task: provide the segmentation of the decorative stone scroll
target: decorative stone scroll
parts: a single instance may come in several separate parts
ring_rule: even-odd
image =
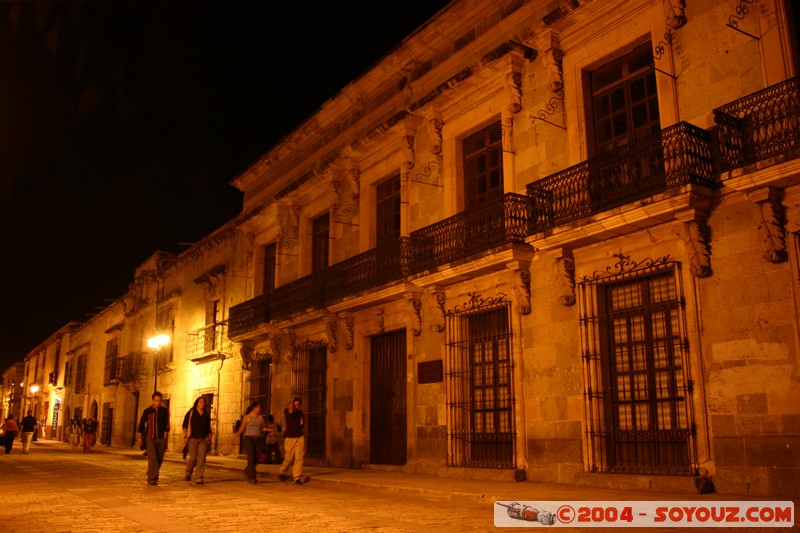
[[[530,285],[531,277],[529,269],[525,268],[526,269],[519,269],[514,271],[514,289],[517,302],[517,310],[520,315],[528,315],[531,311],[531,290]]]
[[[329,353],[335,353],[337,348],[338,317],[334,314],[330,314],[332,315],[328,315],[326,322],[326,329],[327,345]]]
[[[712,272],[710,262],[710,251],[706,236],[706,227],[704,223],[697,221],[688,221],[684,223],[684,233],[683,237],[686,245],[689,258],[691,272],[696,277],[701,278],[710,276]]]
[[[280,202],[278,206],[278,211],[277,215],[279,227],[279,246],[284,249],[292,248],[297,241],[299,233],[299,215],[300,207],[291,205],[289,202]]]
[[[379,307],[375,309],[374,313],[375,315],[375,328],[378,333],[384,333],[384,327],[385,318],[384,313],[385,313],[384,309]]]
[[[564,254],[556,260],[557,274],[557,278],[561,288],[561,294],[558,299],[561,304],[565,306],[571,306],[576,303],[575,282],[575,265],[573,257],[569,254]]]
[[[429,148],[430,153],[434,155],[441,154],[442,150],[443,138],[442,129],[443,131],[443,119],[435,117],[428,121],[428,131],[431,141],[431,145]]]
[[[361,170],[356,167],[352,167],[347,170],[347,175],[350,182],[352,192],[351,193],[353,200],[357,200],[360,195],[360,182]]]
[[[667,23],[670,28],[674,30],[681,27],[686,24],[687,20],[685,13],[686,6],[685,4],[685,0],[666,0],[667,8]]]
[[[409,315],[411,327],[411,330],[414,336],[419,336],[422,332],[422,302],[420,298],[411,296],[407,296],[410,306],[409,311]]]
[[[780,202],[773,198],[757,201],[754,216],[762,246],[762,257],[766,260],[772,263],[779,263],[788,260],[788,253],[786,244],[785,229],[782,220],[782,215],[783,211]]]
[[[445,307],[446,301],[446,297],[445,293],[441,292],[434,292],[433,294],[435,301],[436,306],[439,316],[440,320],[434,326],[435,330],[440,333],[444,331],[446,326],[445,315],[446,314]]]
[[[523,99],[522,90],[522,73],[517,71],[511,71],[506,78],[506,85],[509,101],[508,110],[511,114],[515,114],[521,111]]]
[[[344,344],[345,350],[349,351],[353,349],[354,345],[354,328],[355,318],[351,315],[344,316],[345,334]]]

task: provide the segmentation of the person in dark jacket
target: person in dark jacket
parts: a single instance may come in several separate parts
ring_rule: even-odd
[[[288,408],[284,409],[285,424],[284,455],[284,459],[279,471],[279,479],[283,481],[294,478],[294,484],[301,485],[311,479],[303,475],[305,448],[304,425],[304,414],[300,407],[302,403],[299,397],[295,397],[289,404]],[[288,475],[291,467],[292,474]]]
[[[12,449],[14,440],[19,430],[18,426],[15,421],[12,414],[9,415],[1,427],[4,431],[4,445],[6,454],[10,454]]]
[[[210,447],[212,436],[210,413],[207,405],[206,398],[201,396],[195,400],[193,406],[185,415],[182,426],[185,446],[188,446],[188,461],[185,476],[186,481],[191,481],[194,470],[194,482],[199,485],[204,484],[204,473],[207,455]]]
[[[149,485],[158,485],[160,467],[163,461],[166,450],[170,428],[168,409],[161,406],[163,395],[157,391],[152,394],[153,405],[145,409],[142,414],[138,428],[139,435],[136,443],[141,447],[142,441],[146,443],[148,461],[147,480]]]

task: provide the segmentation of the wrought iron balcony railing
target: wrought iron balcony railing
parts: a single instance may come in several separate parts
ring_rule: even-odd
[[[714,109],[721,158],[720,169],[725,172],[800,148],[800,78],[795,77]]]
[[[111,356],[107,356],[105,361],[104,374],[104,385],[110,385],[114,383],[118,378],[117,377],[118,372],[117,370],[119,359],[116,355]]]
[[[225,323],[218,323],[209,325],[193,331],[187,332],[186,343],[186,353],[187,359],[194,360],[227,355],[231,355],[233,346],[228,335],[228,325]]]
[[[328,268],[325,278],[324,291],[324,299],[327,304],[349,295],[358,293],[390,282],[399,280],[407,276],[409,250],[410,240],[406,237],[402,237],[335,264]]]
[[[712,187],[718,186],[712,169],[711,137],[709,132],[685,122],[681,122],[656,133],[630,143],[527,185],[527,193],[533,201],[533,232],[541,231],[617,207],[677,187],[689,184],[697,184]]]
[[[324,301],[324,288],[327,269],[298,279],[275,289],[270,298],[271,315],[273,320],[281,320],[295,313],[311,309],[322,308]]]
[[[411,252],[409,271],[414,274],[502,245],[514,242],[524,243],[526,236],[530,234],[531,210],[531,201],[527,196],[507,192],[504,196],[473,209],[467,210],[413,232],[410,234]]]
[[[230,337],[236,337],[251,331],[263,324],[269,323],[271,317],[270,312],[270,308],[269,295],[260,295],[230,308],[228,320],[228,332]]]
[[[121,383],[132,383],[137,381],[141,375],[142,356],[142,352],[134,352],[125,356],[117,358],[116,367],[116,379]]]

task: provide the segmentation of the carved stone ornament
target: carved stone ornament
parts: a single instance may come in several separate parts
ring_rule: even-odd
[[[531,311],[531,290],[530,285],[531,277],[529,269],[519,269],[514,271],[514,289],[517,302],[517,312],[521,315],[528,315]]]
[[[551,48],[545,53],[547,71],[549,79],[549,87],[554,93],[558,93],[563,90],[563,51],[557,48]]]
[[[446,325],[445,316],[446,310],[445,312],[446,297],[445,293],[441,292],[436,292],[432,295],[434,295],[436,307],[441,321],[434,325],[434,329],[438,332],[444,332]]]
[[[403,139],[404,164],[407,170],[409,171],[414,168],[416,161],[416,156],[415,152],[414,143],[415,137],[412,135],[405,135]]]
[[[338,317],[335,315],[329,315],[326,321],[326,332],[328,351],[331,353],[336,353],[337,346]]]
[[[282,331],[283,337],[284,349],[287,355],[287,359],[291,361],[295,360],[296,346],[296,333],[291,330],[287,329]]]
[[[344,317],[345,333],[345,349],[348,351],[352,350],[354,346],[354,328],[355,318],[351,315],[349,315]]]
[[[384,332],[384,320],[385,322],[384,309],[382,308],[378,308],[374,310],[375,316],[375,328],[379,334],[380,333]]]
[[[437,155],[442,152],[442,147],[443,137],[442,133],[443,125],[443,121],[439,118],[431,118],[428,123],[428,131],[431,141],[431,145],[429,149],[430,153]]]
[[[360,182],[361,170],[356,167],[351,167],[347,172],[348,177],[350,182],[352,193],[352,199],[357,200],[360,195]]]
[[[685,0],[665,0],[667,9],[667,24],[673,30],[681,27],[686,24],[687,20],[685,13],[686,4]]]
[[[335,220],[336,216],[336,212],[341,205],[341,184],[339,180],[330,180],[330,188],[332,195],[330,206],[330,218]]]
[[[706,228],[704,223],[696,221],[687,221],[684,226],[684,239],[688,252],[690,265],[690,269],[693,275],[700,278],[711,276],[710,251],[706,236]]]
[[[559,302],[565,306],[571,306],[576,303],[575,284],[575,268],[574,259],[570,256],[563,256],[556,259],[557,276],[561,289],[561,296],[559,296]]]
[[[280,202],[278,208],[278,212],[277,216],[280,229],[279,232],[279,239],[281,247],[285,249],[293,247],[297,241],[299,233],[299,213],[300,209],[298,206],[294,206],[287,202]]]
[[[410,308],[409,310],[410,314],[411,330],[414,336],[419,336],[422,332],[422,302],[420,298],[408,297]]]
[[[771,199],[767,199],[756,203],[756,207],[754,215],[755,220],[762,246],[763,251],[762,255],[764,259],[772,263],[778,263],[786,261],[788,257],[785,234],[785,229],[782,222],[782,206],[777,200]]]
[[[506,85],[509,101],[508,109],[510,113],[514,114],[519,112],[522,108],[523,95],[522,94],[522,74],[519,72],[512,72],[507,75],[506,81]]]

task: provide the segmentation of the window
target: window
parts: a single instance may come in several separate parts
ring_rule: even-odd
[[[106,347],[104,377],[104,385],[110,385],[113,381],[117,379],[118,346],[118,338],[113,338],[108,341]]]
[[[329,214],[327,213],[313,220],[312,227],[312,273],[320,272],[328,266],[329,246]]]
[[[221,323],[221,303],[219,299],[206,301],[206,326],[204,329],[204,354],[216,353],[221,347],[223,330]]]
[[[76,368],[75,393],[81,393],[85,392],[86,382],[86,376],[87,354],[82,355],[78,356]]]
[[[171,364],[173,360],[174,322],[175,324],[174,313],[174,308],[171,306],[165,306],[158,309],[156,320],[156,328],[157,334],[164,334],[170,336],[170,342],[159,350],[159,364],[163,366]]]
[[[465,209],[471,209],[503,194],[502,141],[502,131],[500,122],[496,122],[480,131],[464,139],[463,144],[465,191]]]
[[[271,243],[271,244],[264,246],[263,281],[263,294],[271,294],[275,288],[276,266],[276,243]]]
[[[69,360],[65,362],[64,379],[63,386],[67,387],[72,385],[72,362],[73,361]]]
[[[272,361],[269,357],[264,359],[258,360],[251,362],[249,382],[250,384],[250,401],[259,401],[262,408],[262,412],[265,417],[270,414],[271,404],[271,371]]]
[[[301,398],[305,419],[306,454],[310,457],[325,458],[325,424],[326,402],[327,350],[327,345],[320,342],[309,342],[298,348],[292,369],[293,385],[294,394]]]
[[[400,176],[399,174],[390,178],[379,184],[376,189],[376,198],[377,202],[376,209],[376,244],[379,245],[395,242],[400,235],[401,230],[400,226],[401,216]]]
[[[589,470],[644,474],[693,474],[694,433],[684,337],[683,296],[679,291],[679,265],[661,260],[643,268],[599,279],[588,279],[581,283],[585,308],[581,310],[585,385],[587,406]]]
[[[594,128],[594,145],[596,154],[601,154],[660,130],[660,124],[655,74],[650,43],[648,42],[623,57],[602,66],[589,74]]]
[[[514,448],[516,436],[514,418],[513,366],[511,360],[509,318],[510,308],[508,302],[501,300],[469,311],[448,312],[448,402],[451,423],[448,464],[455,466],[493,468],[512,468],[516,466]]]

